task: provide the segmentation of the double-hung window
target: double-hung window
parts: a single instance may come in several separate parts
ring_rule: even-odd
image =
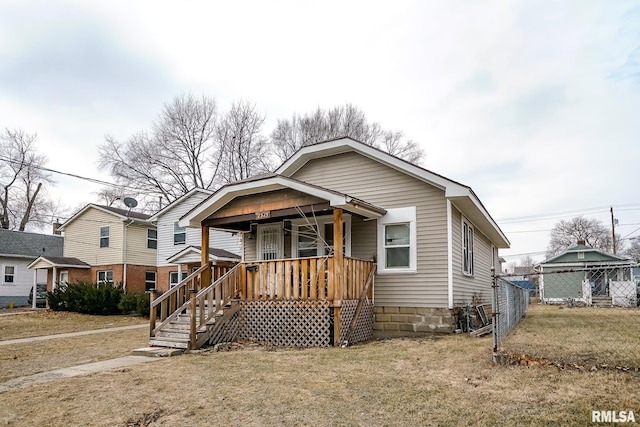
[[[185,279],[188,275],[188,273],[186,272],[182,272],[181,274],[182,278],[183,279],[179,280],[180,275],[177,271],[175,272],[171,272],[170,275],[170,286],[171,288],[177,285],[180,281]]]
[[[98,271],[97,274],[97,282],[100,283],[113,283],[113,272],[112,270],[109,270],[105,271]]]
[[[156,272],[154,271],[146,271],[145,274],[145,290],[148,291],[156,288]]]
[[[109,226],[103,226],[105,227],[100,227],[100,237],[99,244],[100,248],[105,248],[109,247],[109,237],[110,233]]]
[[[13,266],[5,265],[3,270],[3,283],[6,284],[15,284],[15,266]]]
[[[474,229],[467,221],[463,219],[462,222],[462,249],[463,273],[472,276],[474,273]]]
[[[174,235],[173,233],[174,239],[173,238],[174,245],[186,244],[186,227],[179,227],[178,222],[174,222]]]
[[[157,231],[158,230],[149,228],[148,230],[147,228],[147,248],[150,249],[157,249]]]
[[[386,215],[378,220],[378,272],[382,274],[397,273],[415,273],[417,270],[417,245],[416,222],[416,207],[401,208],[388,209]]]

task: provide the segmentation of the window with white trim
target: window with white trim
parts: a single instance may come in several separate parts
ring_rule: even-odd
[[[156,288],[156,272],[154,271],[146,271],[145,274],[145,291],[148,291]]]
[[[15,284],[15,281],[16,267],[11,265],[5,265],[3,269],[2,283],[5,284]]]
[[[463,273],[467,275],[474,275],[474,230],[472,226],[464,219],[462,221],[462,255]]]
[[[178,279],[179,275],[177,271],[175,272],[170,272],[170,286],[171,288],[175,286],[180,282],[178,281],[184,280],[188,276],[187,272],[182,272],[181,276],[183,276],[181,280]]]
[[[174,222],[174,240],[173,238],[174,245],[178,245],[185,244],[186,242],[186,227],[180,227],[178,223],[179,222]]]
[[[147,228],[147,248],[150,249],[157,249],[157,231],[158,230],[149,228],[148,230]]]
[[[110,227],[108,226],[103,226],[105,227],[100,227],[100,234],[99,247],[101,248],[105,248],[109,247],[109,243]]]
[[[113,283],[113,271],[111,270],[108,270],[104,271],[98,271],[97,274],[97,282],[100,283]]]
[[[306,257],[326,256],[333,253],[334,248],[333,227],[333,216],[325,216],[307,220],[301,219],[292,221],[293,238],[291,240],[291,250],[292,256],[301,258]],[[351,256],[351,216],[345,214],[343,217],[343,254],[346,256]]]
[[[417,269],[416,208],[413,207],[388,209],[387,214],[378,220],[378,272],[383,274],[386,273],[415,273]]]
[[[388,224],[384,226],[384,239],[385,261],[385,268],[389,269],[396,268],[410,268],[410,251],[411,247],[410,242],[410,223],[400,223],[398,224]]]

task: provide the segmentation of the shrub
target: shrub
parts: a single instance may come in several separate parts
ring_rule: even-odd
[[[54,310],[59,311],[70,311],[88,314],[106,315],[115,314],[122,312],[118,306],[124,293],[121,286],[117,285],[101,283],[100,284],[90,283],[75,283],[73,284],[63,284],[53,291],[47,293],[50,307]]]
[[[118,306],[123,314],[128,314],[135,313],[141,316],[145,317],[149,317],[150,303],[150,298],[148,293],[126,293],[122,295],[120,302]]]

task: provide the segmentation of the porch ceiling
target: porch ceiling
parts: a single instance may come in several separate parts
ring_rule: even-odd
[[[223,187],[180,219],[180,226],[198,227],[202,225],[217,228],[245,231],[249,231],[250,224],[268,222],[285,219],[298,218],[302,215],[326,213],[336,208],[340,208],[357,215],[371,219],[380,218],[386,213],[385,209],[362,200],[351,197],[345,194],[289,178],[276,175],[254,180],[240,182]]]

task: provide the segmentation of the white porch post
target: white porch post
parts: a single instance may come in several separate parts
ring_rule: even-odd
[[[33,279],[32,298],[32,308],[34,309],[38,306],[36,305],[37,295],[37,269],[33,269]]]
[[[52,286],[52,291],[56,289],[57,287],[57,269],[54,265],[53,269]]]

